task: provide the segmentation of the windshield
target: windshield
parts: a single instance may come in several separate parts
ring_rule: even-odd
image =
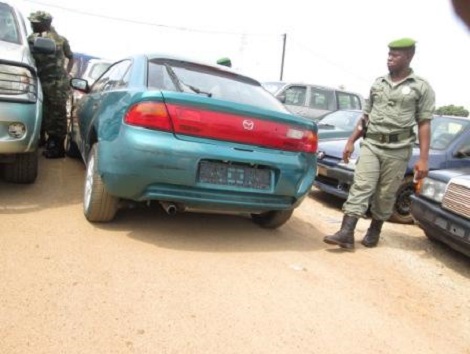
[[[450,117],[444,117],[440,116],[435,118],[431,120],[431,138],[430,145],[431,149],[443,150],[447,149],[450,144],[463,132],[470,127],[470,119],[466,120],[462,119],[458,119]]]
[[[328,114],[318,122],[318,127],[321,128],[321,126],[333,126],[339,129],[344,130],[353,130],[358,121],[362,114],[360,111],[356,112],[352,111],[335,111],[335,112]]]
[[[14,14],[12,10],[7,4],[0,3],[0,40],[13,43],[20,44],[21,42],[17,24]]]
[[[148,83],[148,87],[162,90],[179,91],[202,95],[207,97],[235,102],[254,106],[266,109],[280,111],[288,113],[287,109],[276,99],[269,93],[256,81],[244,76],[210,67],[186,62],[158,59],[149,62]]]

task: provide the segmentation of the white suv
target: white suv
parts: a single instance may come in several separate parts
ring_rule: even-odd
[[[299,83],[288,83],[279,81],[277,82],[267,82],[263,83],[264,88],[273,94],[277,98],[293,113],[317,122],[321,117],[330,112],[341,110],[361,110],[364,104],[364,100],[362,96],[357,93],[339,89],[311,84]]]
[[[42,106],[43,96],[40,82],[38,78],[34,61],[27,40],[27,33],[24,18],[17,9],[5,2],[0,1],[0,162],[3,166],[3,176],[6,181],[18,183],[31,183],[35,181],[38,173],[38,156],[37,152],[42,118]],[[55,43],[50,39],[38,37],[33,46],[33,50],[43,53],[55,53]]]

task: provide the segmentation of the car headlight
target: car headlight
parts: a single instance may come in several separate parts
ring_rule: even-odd
[[[354,171],[356,167],[357,159],[353,158],[350,158],[348,163],[346,163],[343,161],[339,162],[338,165],[339,166],[347,169],[352,170]]]
[[[421,184],[419,194],[422,196],[437,202],[441,203],[446,190],[447,185],[446,183],[429,178],[425,178]]]

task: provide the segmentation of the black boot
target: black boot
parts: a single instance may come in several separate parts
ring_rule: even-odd
[[[47,138],[46,140],[46,135],[45,131],[42,131],[41,129],[39,143],[38,142],[38,147],[44,147],[46,144]]]
[[[384,222],[385,221],[381,220],[372,219],[370,226],[367,231],[366,234],[361,242],[365,247],[374,247],[378,244],[381,231]]]
[[[64,140],[64,138],[59,138],[54,136],[50,136],[47,141],[46,145],[46,149],[43,151],[43,155],[47,158],[61,158],[65,157]]]
[[[356,225],[358,221],[358,217],[348,215],[344,214],[341,229],[333,235],[327,236],[324,238],[324,242],[326,243],[340,246],[341,248],[352,249],[354,248],[354,232]]]

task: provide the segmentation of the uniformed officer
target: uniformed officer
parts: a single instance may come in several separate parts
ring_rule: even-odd
[[[369,98],[364,110],[363,115],[347,142],[343,152],[343,160],[347,163],[354,149],[354,142],[361,137],[364,137],[355,171],[354,180],[349,192],[348,198],[343,207],[344,214],[341,229],[333,235],[324,237],[324,242],[348,249],[354,249],[354,231],[359,217],[364,217],[370,202],[371,206],[372,221],[361,243],[367,247],[375,247],[378,243],[382,225],[392,214],[397,191],[405,173],[416,137],[413,129],[417,124],[420,147],[420,156],[414,167],[415,179],[422,179],[428,174],[428,156],[430,141],[430,123],[435,104],[435,94],[428,82],[415,74],[409,66],[415,52],[415,41],[409,38],[403,38],[390,43],[387,63],[389,74],[376,79],[371,88]]]
[[[30,14],[29,18],[33,32],[28,38],[31,48],[36,37],[45,37],[54,40],[56,46],[56,50],[54,54],[45,54],[32,52],[35,60],[44,95],[42,134],[47,133],[46,149],[43,153],[46,158],[59,158],[65,156],[64,143],[66,132],[67,119],[66,114],[66,104],[70,91],[69,79],[68,75],[73,67],[73,55],[68,40],[64,37],[59,35],[51,25],[52,21],[52,17],[49,13],[42,11],[38,11]],[[67,58],[67,67],[64,66]]]

